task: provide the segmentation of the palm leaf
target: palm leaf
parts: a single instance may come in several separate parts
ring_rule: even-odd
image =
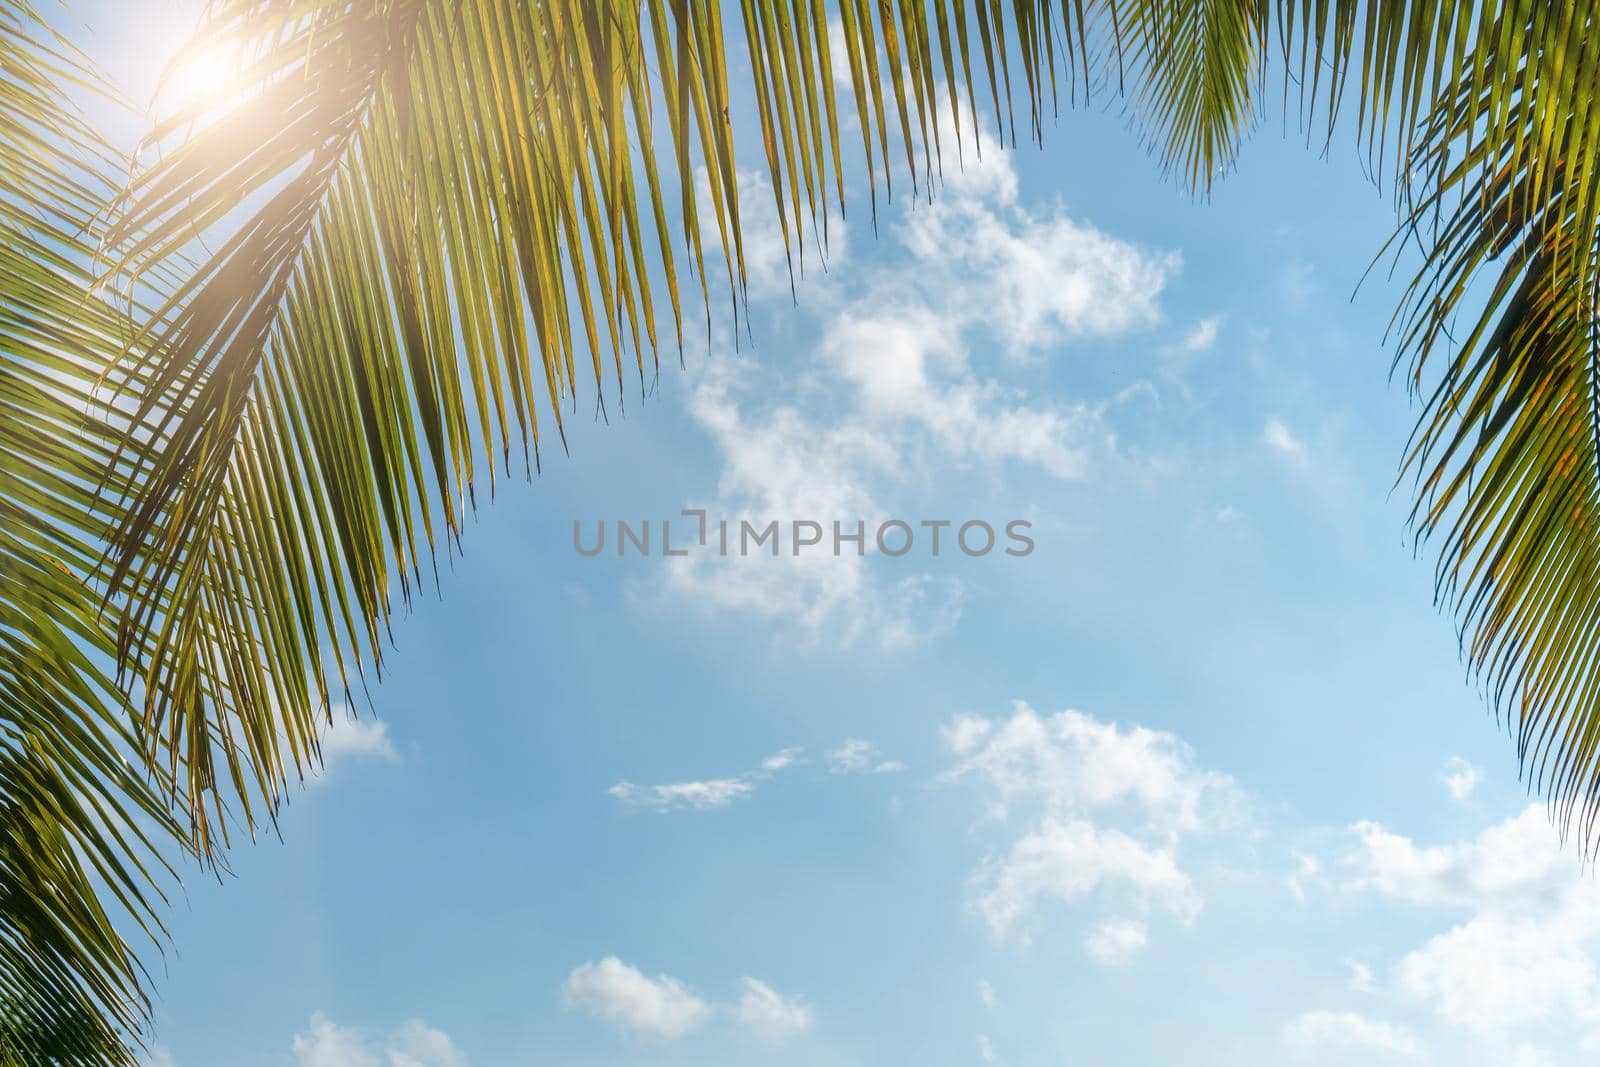
[[[1398,191],[1403,231],[1425,264],[1401,307],[1399,358],[1429,390],[1408,468],[1419,476],[1418,533],[1440,536],[1441,595],[1457,610],[1467,654],[1513,722],[1530,767],[1558,803],[1595,805],[1600,789],[1594,557],[1595,49],[1592,16],[1572,7],[1310,0],[1014,2],[744,0],[726,13],[716,1],[222,0],[196,47],[226,49],[244,75],[238,98],[178,116],[151,136],[164,152],[131,186],[111,238],[117,271],[136,278],[201,248],[201,265],[140,328],[138,374],[149,381],[125,455],[140,488],[116,534],[110,572],[122,660],[138,673],[147,750],[173,794],[193,797],[193,835],[208,848],[224,796],[240,796],[246,822],[275,810],[288,777],[315,759],[317,727],[332,698],[379,671],[391,617],[461,534],[463,514],[518,454],[529,470],[592,374],[601,411],[624,402],[623,379],[655,374],[662,305],[672,309],[671,344],[682,344],[681,267],[690,270],[710,311],[702,229],[722,235],[722,271],[736,300],[744,281],[727,41],[742,43],[750,67],[749,100],[793,271],[825,251],[828,209],[848,196],[830,49],[842,38],[874,208],[895,167],[930,195],[947,160],[940,110],[985,95],[1015,142],[1018,110],[1037,139],[1064,83],[1074,98],[1110,75],[1169,169],[1200,192],[1230,166],[1277,79],[1294,91],[1305,127],[1331,136],[1345,115],[1376,173]],[[706,172],[710,216],[703,228],[691,178]],[[674,199],[688,250],[676,254],[666,205]],[[1462,313],[1479,321],[1459,344],[1449,330]],[[1490,279],[1488,309],[1472,302],[1479,275]]]
[[[93,250],[86,227],[114,188],[112,159],[67,102],[61,87],[94,83],[85,66],[30,9],[14,6],[0,12],[0,252],[0,1063],[128,1064],[150,1005],[136,947],[160,937],[161,882],[171,873],[164,858],[185,840],[162,800],[132,762],[142,746],[129,728],[129,710],[109,675],[116,636],[88,582],[112,516],[96,491],[103,482],[120,486],[128,471],[111,466],[120,421],[96,397],[96,382],[118,359],[126,334],[124,314],[88,295]]]

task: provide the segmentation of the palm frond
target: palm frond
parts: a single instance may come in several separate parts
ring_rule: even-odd
[[[96,397],[96,383],[123,351],[126,318],[89,294],[93,249],[86,227],[114,188],[104,147],[68,103],[61,87],[94,79],[81,62],[27,7],[0,10],[0,319],[0,1062],[128,1065],[149,1005],[137,949],[160,938],[161,882],[171,873],[166,861],[185,841],[163,800],[131,761],[141,751],[124,701],[110,678],[116,636],[88,582],[112,516],[97,491],[128,473],[111,465],[119,427]]]
[[[126,457],[141,487],[116,535],[110,575],[123,662],[139,673],[145,741],[171,792],[193,798],[193,836],[207,848],[225,796],[242,797],[246,822],[275,810],[288,776],[315,759],[318,722],[335,686],[349,690],[379,668],[391,615],[461,534],[463,514],[519,453],[526,472],[592,373],[600,407],[624,403],[624,379],[655,373],[666,306],[681,346],[683,268],[709,314],[708,257],[737,302],[744,282],[728,39],[748,58],[750,101],[792,272],[825,255],[829,215],[848,195],[841,114],[854,105],[873,212],[897,172],[930,196],[950,153],[983,143],[976,127],[943,144],[941,115],[958,124],[986,99],[1005,133],[1042,137],[1046,112],[1112,78],[1172,172],[1201,192],[1232,164],[1276,77],[1297,90],[1302,121],[1331,138],[1342,115],[1401,205],[1402,233],[1427,263],[1401,308],[1399,360],[1431,385],[1408,470],[1419,474],[1418,532],[1441,535],[1441,592],[1461,618],[1467,655],[1514,718],[1524,754],[1557,803],[1600,799],[1600,658],[1592,574],[1594,502],[1595,29],[1592,14],[1573,6],[1224,1],[746,0],[725,12],[715,0],[466,0],[222,0],[195,48],[226,49],[244,78],[236,99],[177,116],[152,136],[167,149],[133,184],[111,237],[117,271],[138,275],[201,248],[202,265],[142,327],[144,394]],[[1479,323],[1459,344],[1450,329],[1463,313]],[[1479,276],[1490,278],[1488,310],[1473,302]],[[700,234],[721,234],[720,269]],[[703,167],[709,195],[697,200],[692,176]],[[847,69],[850,101],[833,83]]]

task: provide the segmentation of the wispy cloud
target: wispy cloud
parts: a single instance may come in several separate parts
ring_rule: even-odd
[[[622,802],[663,812],[683,809],[702,810],[722,808],[752,797],[761,785],[806,762],[803,747],[791,746],[778,751],[760,761],[756,766],[738,775],[643,786],[623,779],[608,788],[608,794]],[[885,759],[872,742],[852,737],[827,753],[825,763],[834,774],[876,773],[885,774],[905,771],[905,765],[897,760]]]
[[[1452,757],[1446,763],[1440,778],[1452,799],[1462,803],[1471,797],[1482,777],[1479,769],[1468,761],[1460,757]]]
[[[1219,335],[1222,323],[1222,316],[1212,315],[1199,321],[1184,335],[1178,346],[1182,352],[1196,353],[1209,350],[1215,343]]]
[[[1404,1027],[1371,1019],[1353,1012],[1313,1011],[1305,1014],[1292,1021],[1285,1029],[1285,1039],[1291,1047],[1303,1053],[1320,1052],[1375,1054],[1408,1059],[1421,1058],[1424,1054],[1422,1045],[1412,1033]]]
[[[828,754],[829,767],[836,773],[845,774],[872,772],[877,773],[895,773],[906,769],[900,761],[883,759],[874,743],[862,739],[852,738],[847,740],[838,748]]]
[[[1105,922],[1086,939],[1085,946],[1090,955],[1100,962],[1109,965],[1118,965],[1126,963],[1144,947],[1148,940],[1148,932],[1144,923],[1126,919],[1119,919]]]
[[[797,998],[784,996],[762,981],[746,976],[743,980],[744,990],[737,1003],[737,1016],[740,1023],[758,1035],[769,1040],[777,1040],[793,1036],[809,1029],[812,1023],[812,1012],[809,1006]]]
[[[610,795],[623,802],[650,807],[663,812],[684,808],[704,810],[725,807],[734,802],[752,796],[758,784],[797,763],[802,758],[803,750],[798,747],[789,747],[763,759],[757,767],[735,776],[644,786],[622,780],[607,789]]]
[[[1297,464],[1305,462],[1307,455],[1304,444],[1295,436],[1284,422],[1274,417],[1267,420],[1261,439],[1268,447]]]

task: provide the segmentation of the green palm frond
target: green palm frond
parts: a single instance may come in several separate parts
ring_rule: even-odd
[[[1559,804],[1600,799],[1600,615],[1594,607],[1594,311],[1596,76],[1593,14],[1565,5],[1359,4],[1342,0],[1067,0],[744,0],[726,10],[713,0],[220,0],[195,48],[225,50],[244,77],[237,98],[177,116],[152,135],[161,158],[134,180],[110,237],[114,266],[129,277],[196,253],[202,264],[140,328],[138,374],[149,379],[125,456],[141,486],[116,534],[110,573],[122,661],[138,673],[147,752],[173,794],[191,796],[194,838],[208,848],[226,796],[240,796],[246,821],[275,810],[287,778],[311,761],[332,686],[349,689],[379,669],[391,614],[460,535],[464,511],[512,465],[533,468],[592,373],[602,411],[656,371],[659,347],[682,345],[684,288],[696,287],[709,315],[708,257],[737,301],[744,282],[731,99],[749,100],[793,273],[826,252],[828,217],[849,195],[842,113],[854,108],[873,212],[896,174],[930,196],[953,150],[939,132],[987,103],[1014,143],[1019,123],[1036,139],[1059,101],[1105,86],[1126,93],[1131,114],[1180,180],[1202,192],[1228,167],[1280,81],[1308,129],[1331,138],[1342,116],[1401,206],[1402,232],[1425,264],[1401,307],[1399,359],[1429,391],[1408,469],[1419,476],[1418,532],[1440,535],[1441,594],[1458,612],[1466,652],[1514,723],[1529,766]],[[732,85],[730,61],[742,50],[750,82]],[[721,265],[701,245],[709,231],[722,235]],[[1457,342],[1451,328],[1462,314],[1479,324]],[[697,199],[692,175],[704,169],[709,195]],[[957,138],[981,150],[976,124]],[[833,82],[847,69],[850,100]]]
[[[1424,404],[1403,468],[1418,490],[1412,521],[1421,540],[1438,543],[1437,594],[1459,620],[1463,652],[1514,735],[1524,769],[1549,797],[1564,829],[1576,828],[1591,849],[1600,803],[1600,190],[1600,15],[1583,5],[1434,3],[1386,4],[1287,0],[1258,22],[1261,51],[1272,38],[1307,125],[1331,138],[1341,115],[1350,119],[1374,174],[1394,187],[1401,217],[1394,250],[1412,250],[1420,266],[1404,292],[1396,320],[1397,363]],[[1228,125],[1268,91],[1266,68],[1214,105],[1193,106],[1198,89],[1173,71],[1149,80],[1187,85],[1188,93],[1164,89],[1155,97],[1156,136],[1191,186],[1208,188],[1212,162],[1230,160],[1245,124]],[[1235,74],[1247,70],[1246,46],[1227,43]],[[1210,33],[1211,51],[1227,39]]]
[[[88,295],[94,249],[85,229],[114,189],[110,155],[67,103],[63,87],[93,82],[85,67],[30,10],[14,6],[0,12],[0,322],[0,1063],[126,1065],[150,1006],[136,949],[161,937],[162,882],[185,837],[135,761],[142,746],[129,728],[129,709],[111,679],[116,634],[87,578],[96,567],[113,514],[98,493],[103,484],[123,492],[126,471],[110,464],[121,427],[97,397],[97,382],[118,360],[127,334],[125,314]]]

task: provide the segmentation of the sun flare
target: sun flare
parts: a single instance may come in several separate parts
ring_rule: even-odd
[[[218,47],[182,52],[174,59],[164,75],[158,94],[159,110],[166,113],[217,106],[237,93],[240,82],[236,62],[225,50]]]

